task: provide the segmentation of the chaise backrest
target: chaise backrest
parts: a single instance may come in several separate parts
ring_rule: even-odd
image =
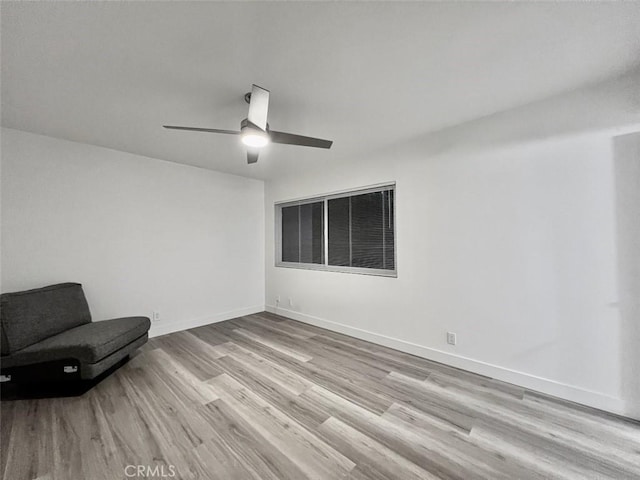
[[[91,317],[89,308],[80,283],[62,283],[41,288],[19,292],[7,293],[0,295],[1,354],[4,356],[74,327],[91,322]]]

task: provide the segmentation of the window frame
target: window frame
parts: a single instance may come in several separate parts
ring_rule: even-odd
[[[390,277],[397,278],[398,274],[397,255],[397,218],[396,214],[397,192],[396,182],[387,182],[364,187],[349,189],[322,195],[316,195],[293,200],[274,202],[275,250],[275,267],[357,274]],[[382,269],[329,265],[328,220],[328,201],[333,199],[349,197],[362,194],[381,192],[387,190],[394,190],[393,200],[394,270]],[[282,262],[282,207],[296,206],[323,201],[323,230],[324,264],[320,264],[296,262]]]

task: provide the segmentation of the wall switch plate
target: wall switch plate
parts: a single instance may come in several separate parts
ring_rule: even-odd
[[[155,311],[154,310],[152,319],[155,323],[156,322],[160,321],[161,318],[160,313],[159,311]]]
[[[447,343],[451,345],[456,345],[457,341],[456,334],[452,332],[447,332]]]

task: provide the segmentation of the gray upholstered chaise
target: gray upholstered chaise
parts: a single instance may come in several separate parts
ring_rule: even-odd
[[[93,379],[122,360],[147,341],[151,321],[146,317],[131,317],[93,322],[81,285],[76,283],[64,283],[26,291],[0,294],[1,322],[1,353],[0,364],[3,381],[22,382],[68,379]]]

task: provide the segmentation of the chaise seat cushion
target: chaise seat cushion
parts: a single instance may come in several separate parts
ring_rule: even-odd
[[[17,351],[2,359],[2,367],[6,368],[67,358],[74,358],[83,363],[96,363],[141,337],[146,335],[150,327],[150,320],[146,317],[127,317],[90,323],[75,327]]]

